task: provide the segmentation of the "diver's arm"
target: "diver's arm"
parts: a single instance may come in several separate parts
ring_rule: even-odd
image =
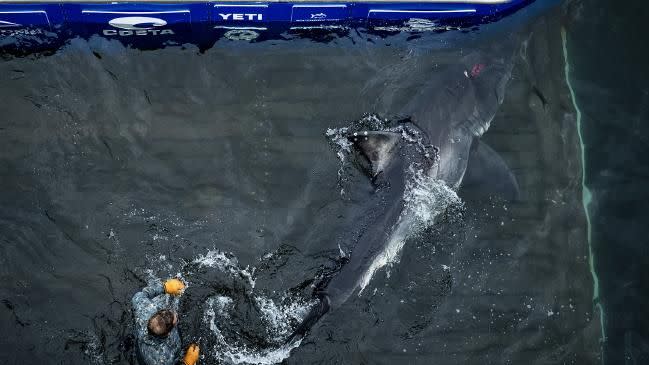
[[[146,287],[142,289],[141,293],[143,293],[147,298],[151,299],[159,295],[164,294],[164,286],[162,282],[155,282],[150,284]]]
[[[166,280],[165,282],[155,282],[151,283],[133,296],[132,300],[132,304],[135,309],[142,307],[143,305],[150,304],[153,298],[163,294],[168,294],[176,296],[181,295],[185,287],[184,283],[180,280],[176,278]]]
[[[150,284],[137,293],[133,296],[132,301],[133,308],[138,309],[145,305],[150,303],[153,298],[159,295],[164,294],[164,287],[162,282],[156,282]]]
[[[180,280],[176,278],[172,278],[162,282],[155,282],[151,283],[141,291],[135,294],[133,298],[133,303],[135,307],[136,302],[140,302],[144,301],[148,302],[155,297],[164,294],[168,294],[176,296],[182,294],[185,287],[184,283]]]

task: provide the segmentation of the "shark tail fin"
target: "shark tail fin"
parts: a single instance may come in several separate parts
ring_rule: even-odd
[[[313,307],[299,326],[295,330],[287,339],[284,343],[289,343],[300,338],[304,337],[306,334],[321,317],[329,311],[330,307],[330,300],[328,294],[322,293],[317,295],[319,300],[317,304]]]

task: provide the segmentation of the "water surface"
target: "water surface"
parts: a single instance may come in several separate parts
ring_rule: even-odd
[[[582,154],[577,117],[566,79],[561,27],[565,25],[564,9],[553,9],[540,19],[516,20],[523,25],[465,33],[424,34],[407,41],[408,34],[385,38],[353,32],[322,43],[306,39],[253,43],[222,41],[203,54],[190,46],[143,52],[101,39],[75,40],[49,57],[8,58],[0,64],[1,91],[0,162],[1,274],[4,280],[0,326],[9,335],[1,343],[4,362],[125,364],[135,362],[130,297],[150,279],[180,275],[190,284],[182,304],[181,330],[184,342],[201,342],[205,364],[225,362],[355,364],[592,363],[600,360],[601,319],[593,306],[594,282],[589,260],[588,226],[582,198]],[[334,266],[342,254],[353,253],[353,238],[367,227],[357,212],[371,191],[364,175],[352,166],[343,166],[325,135],[326,129],[342,127],[371,113],[392,119],[426,81],[441,73],[510,58],[514,66],[504,102],[483,139],[504,157],[521,184],[521,201],[511,203],[481,195],[477,189],[460,189],[461,202],[440,213],[434,225],[408,239],[398,262],[376,274],[363,294],[325,317],[291,354],[280,345],[309,305],[311,280]]]

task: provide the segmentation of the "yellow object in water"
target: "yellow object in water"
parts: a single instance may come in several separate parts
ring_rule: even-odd
[[[184,359],[183,361],[185,365],[194,365],[198,362],[200,350],[198,345],[196,344],[192,344],[190,345],[189,345],[185,354]]]
[[[180,280],[176,278],[172,278],[164,282],[164,289],[165,293],[173,295],[180,295],[185,287],[185,284]]]

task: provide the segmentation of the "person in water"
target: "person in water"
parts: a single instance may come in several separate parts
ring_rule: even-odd
[[[137,352],[139,361],[143,365],[175,365],[180,351],[181,343],[177,327],[178,319],[177,311],[179,298],[185,287],[184,283],[175,277],[162,283],[158,282],[152,283],[133,296],[132,303],[134,311],[137,342]],[[199,353],[199,346],[192,343],[188,348],[183,359],[184,365],[193,365],[198,361]]]

